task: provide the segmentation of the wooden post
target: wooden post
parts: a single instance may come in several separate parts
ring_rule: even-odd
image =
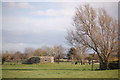
[[[93,72],[93,58],[92,61],[92,69],[91,69]]]
[[[96,53],[92,54],[88,54],[91,55],[92,60],[92,64],[91,69],[93,71],[94,64],[93,66],[94,63],[93,62],[94,54]]]

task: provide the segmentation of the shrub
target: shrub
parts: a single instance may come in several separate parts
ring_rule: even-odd
[[[108,64],[109,69],[120,69],[119,65],[119,61],[113,61]]]

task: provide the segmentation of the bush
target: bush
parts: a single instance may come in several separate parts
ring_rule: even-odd
[[[119,61],[113,61],[108,64],[109,69],[120,69],[119,65]]]

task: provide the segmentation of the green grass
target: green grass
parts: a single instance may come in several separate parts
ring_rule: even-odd
[[[103,71],[97,70],[91,71],[91,65],[76,65],[69,63],[61,63],[59,64],[55,63],[51,64],[53,63],[48,63],[46,64],[31,64],[27,65],[23,64],[11,65],[3,65],[2,68],[2,77],[5,78],[118,78],[118,70],[101,70]],[[94,64],[94,69],[98,69],[98,66],[100,66],[96,64],[95,66]]]

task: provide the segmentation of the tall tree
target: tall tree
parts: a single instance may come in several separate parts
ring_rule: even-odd
[[[69,30],[68,33],[68,34],[66,38],[70,44],[71,43],[73,45],[82,45],[87,47],[95,51],[97,54],[99,58],[100,62],[100,69],[108,69],[108,61],[110,54],[116,51],[117,51],[118,43],[118,36],[117,34],[118,30],[117,32],[118,26],[118,22],[111,17],[104,9],[100,9],[96,10],[93,8],[88,4],[82,6],[79,6],[77,9],[76,7],[76,11],[73,19],[73,23],[74,29]]]

